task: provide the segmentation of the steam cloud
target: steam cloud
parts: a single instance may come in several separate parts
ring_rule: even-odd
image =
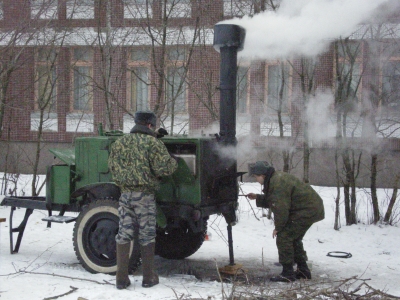
[[[336,130],[335,123],[330,121],[330,108],[333,104],[334,100],[334,97],[332,93],[328,91],[324,93],[319,93],[314,97],[310,99],[306,109],[308,124],[309,122],[309,135],[313,142],[320,142],[327,141],[335,136]],[[323,130],[320,129],[323,128]]]
[[[244,57],[264,59],[275,59],[288,58],[294,55],[301,56],[315,56],[323,52],[331,41],[340,37],[347,37],[356,30],[358,25],[369,20],[377,8],[381,5],[390,1],[388,0],[282,0],[280,8],[276,12],[270,11],[266,11],[251,17],[246,16],[240,19],[237,18],[225,21],[222,23],[236,24],[246,28],[246,36],[244,48],[240,55]]]

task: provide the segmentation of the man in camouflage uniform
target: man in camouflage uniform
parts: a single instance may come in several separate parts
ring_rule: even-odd
[[[154,271],[154,259],[156,228],[156,213],[155,192],[159,187],[159,177],[171,175],[177,168],[177,162],[168,152],[165,146],[156,136],[154,130],[157,118],[153,112],[139,111],[135,113],[135,124],[130,133],[118,139],[112,146],[108,162],[114,180],[121,190],[121,196],[119,200],[119,230],[116,237],[117,247],[117,264],[116,285],[117,289],[124,289],[130,285],[128,274],[130,243],[133,239],[135,228],[138,228],[143,270],[142,287],[150,287],[159,283],[158,275]]]
[[[314,191],[310,185],[304,183],[294,176],[284,172],[275,171],[275,169],[266,162],[258,161],[250,169],[250,175],[254,175],[257,181],[263,185],[263,194],[257,194],[251,193],[246,196],[250,199],[255,200],[258,207],[270,208],[274,215],[275,228],[272,235],[273,238],[277,237],[276,242],[279,255],[279,261],[284,269],[281,274],[270,279],[272,281],[292,282],[298,279],[311,279],[311,273],[306,262],[307,257],[303,247],[302,239],[312,224],[324,219],[324,208],[322,200],[318,194]],[[297,272],[293,271],[293,263],[297,263]]]

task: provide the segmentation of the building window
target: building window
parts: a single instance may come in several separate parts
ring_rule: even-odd
[[[31,18],[34,19],[57,19],[58,15],[58,0],[32,0],[30,1],[31,7]]]
[[[150,59],[150,51],[149,49],[145,49],[139,48],[131,51],[130,55],[130,59],[133,63],[142,65],[145,64],[147,65],[149,63]]]
[[[239,66],[237,72],[237,86],[236,99],[236,103],[237,113],[248,113],[248,78],[249,68],[247,67]]]
[[[94,0],[67,0],[66,4],[67,14],[67,19],[94,19]]]
[[[186,56],[186,52],[184,48],[178,47],[171,47],[173,48],[169,48],[167,52],[167,57],[170,62],[174,64],[182,64],[185,60]]]
[[[153,0],[123,0],[124,6],[124,18],[127,19],[143,19],[152,18],[153,16],[153,9],[152,11]]]
[[[168,18],[190,18],[191,16],[191,1],[189,0],[165,0],[162,7],[164,12],[164,16]]]
[[[166,102],[169,115],[170,114],[180,114],[187,112],[186,80],[186,69],[184,65],[186,57],[186,52],[184,48],[178,47],[170,47],[167,52],[167,57],[169,65],[167,69],[166,84]]]
[[[150,97],[149,99],[150,94],[149,90],[150,86],[149,77],[149,70],[150,54],[149,49],[141,49],[133,49],[130,53],[130,59],[128,63],[128,72],[127,77],[129,82],[127,96],[128,96],[127,103],[127,110],[132,112],[142,110],[149,110]]]
[[[131,111],[148,110],[149,108],[149,79],[148,68],[144,67],[134,67],[131,71],[131,94],[130,105]]]
[[[71,100],[70,113],[67,114],[66,123],[66,132],[93,132],[94,128],[93,101],[93,53],[92,49],[85,47],[81,47],[79,48],[72,48],[71,89]]]
[[[54,112],[56,111],[56,93],[57,95],[56,86],[56,63],[57,55],[55,49],[38,49],[36,56],[37,61],[36,64],[36,102],[36,110],[44,110]]]
[[[362,59],[362,44],[355,42],[340,41],[337,48],[338,54],[337,68],[335,76],[336,78],[336,96],[344,103],[356,105],[361,96],[361,87],[362,71],[361,67]],[[353,105],[346,105],[350,109]]]
[[[74,48],[73,53],[74,61],[72,70],[73,70],[72,78],[73,78],[73,92],[72,111],[78,111],[91,112],[93,109],[93,94],[92,83],[93,61],[93,54],[92,50],[84,47],[80,48]]]
[[[342,93],[341,97],[343,99],[347,98],[356,101],[353,103],[357,103],[361,92],[360,86],[361,82],[361,63],[355,63],[351,64],[344,62],[343,63],[339,63],[339,67],[341,75],[344,81],[341,87],[341,91],[337,91]]]
[[[387,62],[383,65],[382,74],[382,105],[389,109],[400,110],[400,61],[396,60]]]
[[[289,110],[289,85],[290,87],[289,81],[290,77],[289,70],[289,66],[285,64],[278,64],[274,65],[268,65],[267,70],[267,112],[276,112],[280,111],[286,114]]]
[[[224,16],[231,17],[241,17],[245,15],[252,15],[254,12],[254,5],[253,0],[224,0],[224,6],[223,8]]]
[[[187,113],[186,89],[185,76],[186,72],[184,66],[170,66],[167,71],[166,90],[166,101],[168,112],[170,115],[177,114]]]
[[[57,78],[57,52],[53,49],[40,49],[36,52],[35,59],[35,110],[31,114],[31,130],[36,131],[41,127],[43,131],[58,131],[57,112],[57,84],[56,86]]]

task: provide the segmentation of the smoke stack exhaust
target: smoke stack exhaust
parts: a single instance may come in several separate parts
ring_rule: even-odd
[[[236,145],[236,100],[237,78],[237,52],[243,49],[245,36],[245,29],[241,26],[230,24],[218,24],[214,26],[214,47],[220,54],[220,99],[220,142],[224,145]]]

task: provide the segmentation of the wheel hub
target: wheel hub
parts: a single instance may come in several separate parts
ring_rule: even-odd
[[[98,255],[104,258],[111,259],[116,259],[116,247],[115,236],[118,229],[114,221],[109,220],[101,220],[97,222],[97,223],[94,229],[90,234],[90,242],[93,248]]]

